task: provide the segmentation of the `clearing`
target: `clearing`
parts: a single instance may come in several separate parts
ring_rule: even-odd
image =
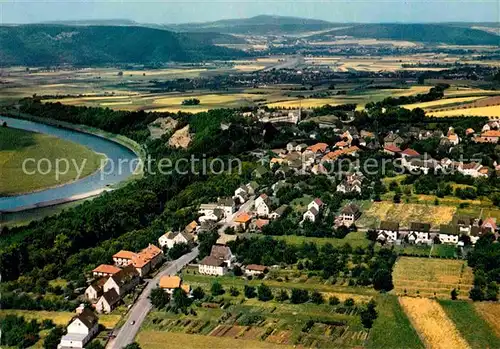
[[[398,295],[418,296],[429,297],[450,298],[450,292],[455,288],[459,293],[459,298],[467,299],[469,291],[472,287],[473,276],[471,267],[466,266],[465,262],[461,260],[452,260],[425,258],[408,257],[400,257],[395,264],[393,274],[393,279],[395,288],[394,292]]]
[[[70,165],[68,172],[56,178],[55,163],[56,159],[66,159],[72,164],[74,160],[79,167],[86,161],[80,178],[90,175],[99,169],[104,156],[96,153],[90,149],[78,144],[52,136],[6,127],[8,128],[0,128],[0,169],[2,173],[0,180],[0,196],[25,193],[63,184],[77,179],[77,171],[74,165]],[[32,176],[23,171],[23,161],[29,158],[37,160],[44,159],[50,160],[52,170],[46,174],[41,174],[34,162],[27,162],[26,167],[27,172],[37,172]],[[40,163],[40,169],[45,173],[49,165],[45,161]],[[65,165],[61,165],[61,172]]]
[[[448,317],[437,301],[424,298],[400,297],[399,301],[415,328],[422,337],[425,342],[427,347],[435,349],[462,349],[471,348],[460,334],[453,323]]]

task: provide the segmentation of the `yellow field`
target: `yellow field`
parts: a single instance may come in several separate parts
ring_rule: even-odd
[[[28,320],[34,319],[40,322],[45,319],[50,319],[57,325],[61,325],[66,326],[74,315],[76,314],[71,312],[42,311],[24,310],[0,310],[0,317],[8,315],[12,315],[21,316]],[[117,324],[120,319],[120,315],[99,315],[99,323],[108,328],[113,328]]]
[[[496,302],[474,302],[474,306],[478,313],[490,324],[494,331],[497,336],[500,337],[500,303]]]
[[[456,328],[454,324],[448,317],[439,304],[434,300],[422,298],[401,297],[399,301],[413,325],[423,338],[426,343],[428,348],[437,349],[463,349],[470,348],[468,344],[462,337]]]
[[[446,111],[434,112],[429,112],[428,114],[433,116],[440,117],[467,116],[483,116],[497,118],[495,117],[500,117],[500,104],[495,106],[483,107],[476,108],[458,109]]]
[[[276,102],[267,104],[268,107],[273,108],[297,108],[301,106],[303,108],[311,108],[320,107],[324,105],[329,104],[333,106],[342,104],[337,99],[333,98],[311,98],[307,99],[301,99],[286,101]]]
[[[294,347],[290,345],[278,344],[262,341],[237,339],[226,337],[218,337],[169,332],[151,331],[141,331],[137,337],[137,341],[142,348],[153,349],[163,349],[167,347],[170,349],[204,349],[208,348],[225,349],[232,349],[236,348],[241,349],[290,349]]]
[[[393,273],[394,291],[397,295],[419,296],[426,297],[435,297],[450,299],[450,293],[455,287],[459,292],[459,298],[467,299],[469,291],[472,287],[473,276],[471,268],[467,266],[463,261],[457,260],[449,260],[411,257],[400,257],[396,262]]]
[[[408,227],[410,222],[424,222],[431,223],[432,226],[437,226],[451,222],[453,216],[456,211],[456,207],[415,204],[408,204],[404,203],[396,204],[392,202],[383,201],[381,202],[374,202],[368,210],[362,215],[368,218],[374,218],[379,221],[383,221],[386,220],[399,222],[402,227]]]
[[[444,96],[447,97],[453,97],[467,95],[496,95],[500,94],[500,92],[498,91],[485,90],[483,89],[466,87],[452,86],[451,87],[445,90],[444,92]]]
[[[426,108],[440,106],[445,106],[451,104],[461,103],[473,101],[474,101],[485,97],[482,96],[477,96],[473,97],[469,97],[453,98],[444,99],[433,101],[418,103],[403,105],[401,106],[404,108],[412,110],[412,109],[419,108],[425,109]]]

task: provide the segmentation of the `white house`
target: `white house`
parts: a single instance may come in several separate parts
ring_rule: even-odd
[[[427,223],[411,222],[408,237],[408,239],[410,243],[421,244],[430,244],[433,242],[430,236],[430,224]]]
[[[240,203],[243,203],[247,201],[249,196],[248,189],[247,187],[242,185],[236,189],[234,193],[233,198],[236,202],[237,199]]]
[[[107,278],[103,277],[94,282],[90,285],[89,285],[85,291],[85,298],[91,302],[91,303],[95,303],[102,295],[104,291],[103,290],[103,289],[105,282],[106,284]]]
[[[344,226],[349,227],[358,219],[361,214],[361,213],[358,206],[352,203],[346,205],[342,210],[339,217],[339,220]]]
[[[308,210],[312,209],[310,208],[315,208],[318,212],[321,211],[322,208],[324,204],[319,198],[316,198],[308,204]]]
[[[84,305],[80,305],[76,310],[77,314],[71,321],[67,328],[67,334],[62,337],[58,346],[58,349],[69,348],[83,348],[98,332],[98,317],[89,309],[84,307]]]
[[[214,257],[221,260],[225,263],[228,268],[232,268],[232,265],[235,259],[235,257],[232,253],[231,249],[227,246],[221,245],[213,245],[211,251],[210,256]]]
[[[255,209],[257,216],[262,217],[268,217],[268,216],[270,212],[270,201],[267,195],[265,194],[261,194],[255,201],[254,206],[255,204]]]
[[[207,275],[222,276],[227,273],[227,267],[224,261],[215,257],[211,256],[207,256],[199,263],[198,268],[199,273],[202,274]]]
[[[138,285],[139,281],[139,274],[135,267],[130,265],[124,268],[123,268],[121,272],[110,277],[109,277],[103,287],[103,291],[106,292],[113,288],[120,296],[120,297],[127,293],[136,286]]]
[[[377,236],[377,241],[392,243],[398,240],[399,234],[399,223],[397,222],[386,221],[382,221],[378,230],[377,231],[378,235]]]
[[[315,222],[318,215],[319,215],[319,211],[314,207],[311,207],[310,209],[306,211],[303,215],[303,221],[309,220],[307,221]]]
[[[248,276],[255,276],[260,275],[266,273],[268,269],[266,266],[262,265],[252,264],[250,264],[245,267],[245,274]]]
[[[116,306],[121,299],[119,294],[118,294],[114,288],[111,288],[100,297],[95,305],[95,308],[98,313],[110,313]]]
[[[108,277],[117,274],[121,270],[120,268],[113,265],[101,264],[92,271],[94,277]]]
[[[169,231],[171,232],[166,233],[159,238],[158,240],[159,244],[162,248],[166,245],[168,249],[170,249],[176,244],[180,243],[191,244],[194,240],[194,238],[189,234],[185,232],[173,232]]]

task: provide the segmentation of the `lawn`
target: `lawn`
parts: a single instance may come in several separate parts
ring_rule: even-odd
[[[456,211],[456,207],[448,206],[441,206],[417,204],[412,204],[402,203],[396,204],[392,202],[384,201],[380,202],[374,202],[368,210],[364,212],[359,221],[359,226],[371,228],[377,227],[380,222],[385,220],[399,222],[401,227],[409,227],[410,222],[430,222],[433,227],[437,227],[441,224],[447,224],[451,221]]]
[[[472,348],[495,348],[499,346],[500,342],[500,337],[496,336],[493,329],[488,322],[485,321],[476,310],[473,303],[466,301],[439,300],[439,302],[442,307],[450,319],[452,320],[459,331]]]
[[[273,239],[282,240],[286,241],[288,243],[298,245],[308,242],[312,242],[320,246],[329,243],[336,247],[340,247],[346,244],[350,244],[352,248],[360,247],[364,248],[368,246],[370,242],[366,237],[366,233],[357,231],[359,232],[350,232],[346,237],[342,239],[334,238],[323,238],[311,237],[292,235],[276,236],[272,236]]]
[[[103,156],[81,145],[48,135],[10,128],[0,128],[0,170],[2,174],[0,178],[0,196],[31,192],[54,186],[60,185],[78,179],[78,172],[75,166],[71,164],[77,163],[78,167],[84,166],[80,178],[87,176],[99,169]],[[26,163],[26,174],[23,170],[23,161],[31,158],[36,160],[46,159],[50,160],[51,171],[47,172],[49,166],[46,160],[40,163],[40,172],[34,162]],[[56,175],[55,166],[57,159],[68,159],[70,166],[66,173],[62,174],[67,168],[61,163],[59,179]],[[27,174],[31,172],[37,172],[33,175]]]
[[[28,320],[34,319],[40,322],[46,319],[51,319],[57,325],[61,325],[66,326],[69,322],[76,314],[72,312],[40,311],[28,310],[0,310],[0,317],[12,314],[14,315],[21,316]],[[113,328],[120,319],[120,315],[99,315],[99,323],[108,328]]]
[[[435,297],[447,299],[450,297],[450,293],[455,287],[459,292],[459,298],[468,299],[468,292],[472,286],[473,276],[471,267],[466,266],[465,262],[461,260],[451,260],[427,258],[407,257],[400,257],[396,262],[393,273],[394,291],[397,295],[402,295],[430,297]]]
[[[470,348],[468,344],[457,329],[455,325],[447,315],[437,301],[431,299],[423,298],[401,297],[399,301],[414,327],[422,337],[427,347],[435,349],[447,349],[451,348],[458,349],[466,349]]]
[[[367,345],[367,348],[374,349],[398,349],[403,348],[407,349],[420,348],[425,348],[406,315],[399,304],[397,297],[388,294],[376,297],[378,317],[370,333]]]

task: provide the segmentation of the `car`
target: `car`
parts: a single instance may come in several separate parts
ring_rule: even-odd
[[[136,324],[135,323],[135,320],[133,320],[129,323],[132,325]]]

